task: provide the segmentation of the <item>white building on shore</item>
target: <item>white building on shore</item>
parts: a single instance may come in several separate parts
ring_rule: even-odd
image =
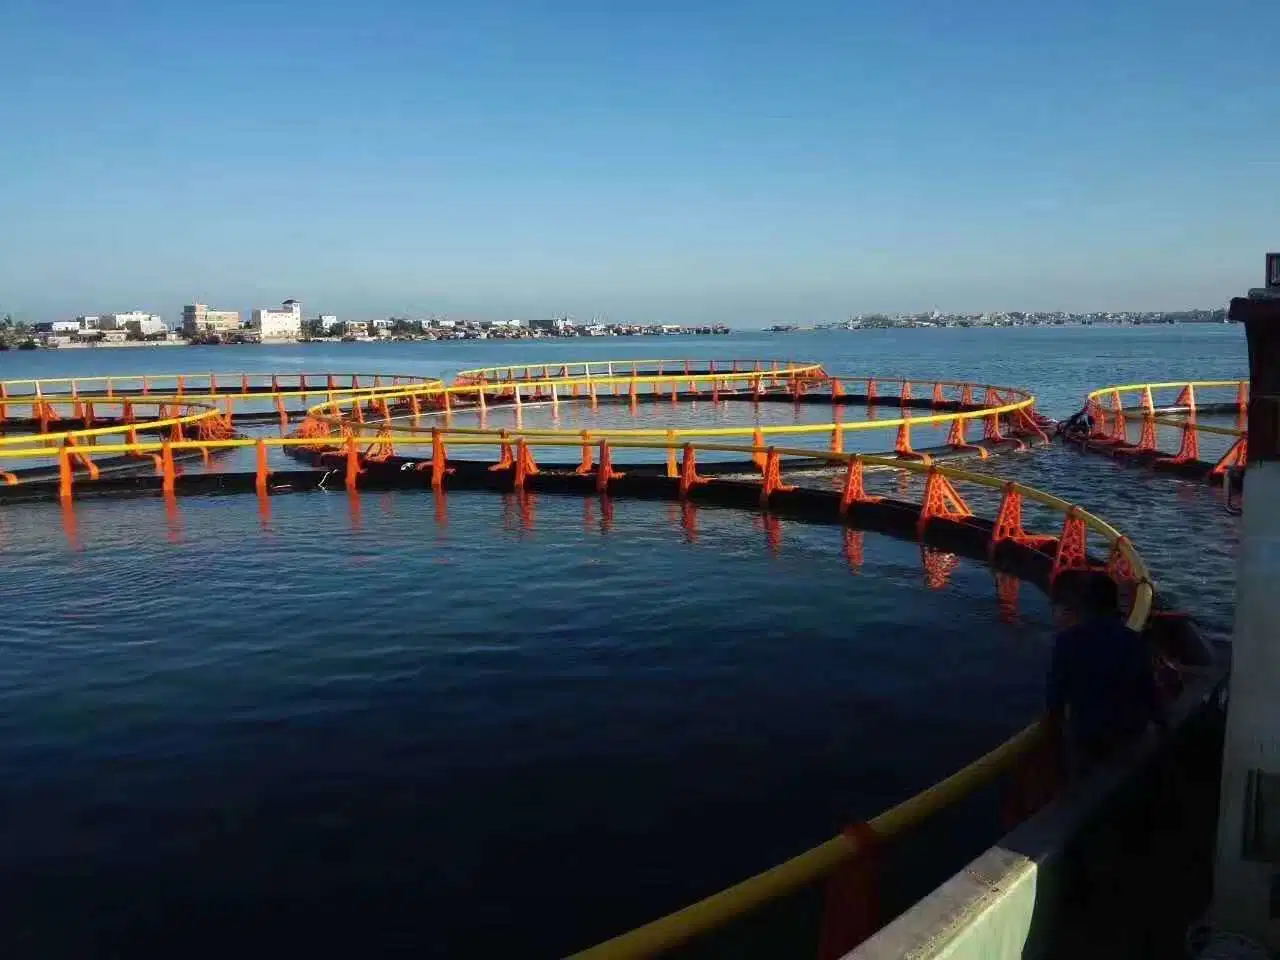
[[[283,302],[280,308],[269,308],[255,309],[252,315],[251,326],[258,334],[261,340],[297,340],[302,335],[302,305],[298,300],[290,299]]]
[[[207,305],[198,303],[183,306],[183,334],[189,338],[214,334],[219,335],[235,334],[240,328],[240,315],[238,311],[211,310]]]

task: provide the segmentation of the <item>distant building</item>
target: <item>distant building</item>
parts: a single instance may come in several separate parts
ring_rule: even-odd
[[[302,307],[299,301],[290,299],[283,302],[280,308],[255,309],[252,315],[251,326],[258,334],[261,340],[297,340],[302,334]]]
[[[240,315],[238,311],[211,310],[205,304],[192,304],[184,306],[182,330],[185,336],[191,338],[213,334],[223,335],[238,332],[240,328]]]
[[[348,320],[340,323],[338,333],[348,336],[364,337],[369,335],[369,325],[367,321],[363,321]]]
[[[57,335],[70,335],[78,332],[82,329],[80,320],[71,320],[53,321],[50,325],[50,332]]]
[[[105,314],[99,318],[98,329],[105,331],[120,331],[144,337],[167,333],[167,328],[160,316],[138,311],[131,311],[126,313]]]
[[[96,330],[99,328],[101,317],[97,315],[83,315],[76,318],[76,331]]]

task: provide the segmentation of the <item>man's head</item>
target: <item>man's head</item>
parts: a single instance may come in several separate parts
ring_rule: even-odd
[[[1117,585],[1107,574],[1099,572],[1080,570],[1067,570],[1060,573],[1053,584],[1052,593],[1052,604],[1055,621],[1063,627],[1093,619],[1115,616],[1119,613],[1119,602]]]

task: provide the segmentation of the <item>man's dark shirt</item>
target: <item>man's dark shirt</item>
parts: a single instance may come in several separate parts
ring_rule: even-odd
[[[1105,744],[1141,733],[1149,721],[1159,717],[1160,707],[1153,670],[1143,638],[1116,618],[1099,618],[1082,622],[1060,632],[1055,639],[1047,683],[1047,706],[1051,714],[1060,715],[1069,707],[1069,727],[1078,743],[1093,745]]]

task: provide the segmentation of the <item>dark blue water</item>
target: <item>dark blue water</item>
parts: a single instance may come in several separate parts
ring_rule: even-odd
[[[988,572],[962,561],[945,590],[925,588],[918,547],[867,534],[862,571],[850,571],[838,530],[783,524],[778,544],[747,514],[701,510],[693,538],[669,505],[618,501],[607,524],[597,504],[544,496],[523,507],[512,498],[453,492],[442,505],[427,493],[372,495],[318,494],[273,498],[266,518],[251,498],[183,499],[173,514],[158,501],[78,503],[72,523],[53,505],[1,509],[0,648],[0,849],[7,851],[0,949],[13,956],[120,956],[154,952],[211,954],[271,941],[299,953],[341,948],[435,956],[556,955],[626,928],[777,861],[939,778],[1016,730],[1036,711],[1049,629],[1043,600],[1024,587],[1020,622],[1002,623]],[[1087,390],[1108,383],[1243,375],[1244,338],[1234,327],[917,331],[518,344],[478,343],[0,353],[0,378],[187,370],[352,370],[437,375],[480,364],[626,356],[814,358],[840,374],[974,379],[1029,387],[1057,415],[1074,411]],[[1235,529],[1216,491],[1060,449],[1000,457],[974,467],[1042,486],[1094,509],[1134,538],[1161,585],[1218,631],[1230,627]],[[877,475],[872,490],[919,496],[918,481]],[[978,512],[992,514],[995,496],[964,491]],[[1029,524],[1052,529],[1061,518],[1029,511]]]
[[[265,526],[251,498],[183,499],[174,518],[157,501],[79,503],[73,542],[54,506],[7,511],[1,531],[6,551],[0,764],[6,790],[0,837],[7,864],[5,940],[40,956],[50,943],[105,956],[188,946],[193,928],[207,947],[233,945],[258,921],[285,930],[300,953],[369,929],[429,955],[554,954],[639,921],[795,851],[927,784],[1019,727],[1035,708],[1046,646],[1044,602],[1029,594],[1020,626],[1001,623],[987,571],[962,563],[947,590],[926,591],[917,546],[868,535],[861,574],[850,572],[839,530],[786,524],[776,547],[746,514],[700,510],[695,542],[666,504],[618,502],[607,533],[595,504],[542,496],[526,511],[498,495],[452,493],[442,510],[426,493],[365,496],[354,519],[345,493],[274,498]]]

